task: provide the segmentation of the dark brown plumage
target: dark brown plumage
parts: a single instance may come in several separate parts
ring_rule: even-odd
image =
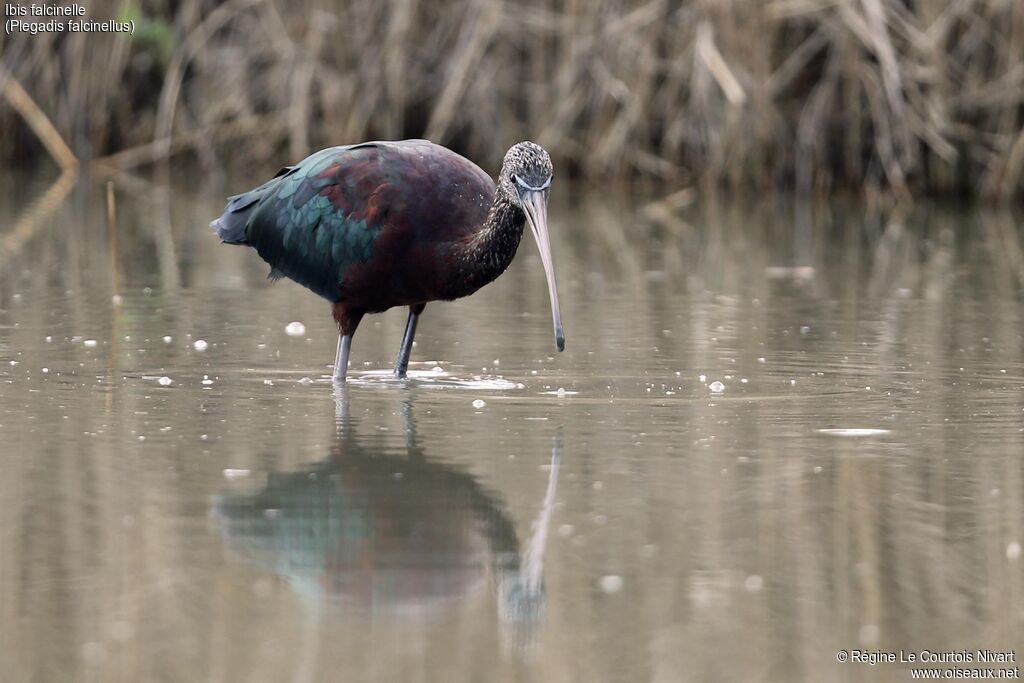
[[[330,301],[340,335],[334,379],[344,380],[351,340],[363,315],[407,305],[411,313],[394,373],[404,377],[419,314],[428,302],[466,297],[504,273],[515,254],[525,225],[529,225],[539,247],[549,285],[557,346],[562,351],[564,344],[547,229],[546,206],[552,175],[551,161],[544,150],[530,141],[516,144],[507,153],[496,183],[474,163],[447,149],[424,140],[377,142],[325,149],[286,169],[257,189],[231,198],[223,215],[211,225],[226,243],[250,245],[271,265],[271,278],[289,277]]]

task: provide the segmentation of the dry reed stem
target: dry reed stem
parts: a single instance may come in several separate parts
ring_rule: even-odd
[[[471,18],[463,25],[463,33],[458,40],[455,61],[451,69],[451,73],[443,89],[426,128],[428,139],[442,140],[451,124],[457,107],[460,103],[470,75],[470,70],[478,60],[498,22],[502,13],[501,6],[494,0],[478,0],[472,4]]]
[[[240,12],[264,0],[231,0],[218,7],[194,28],[172,59],[159,100],[158,110],[155,128],[154,141],[166,147],[168,156],[172,133],[172,125],[186,66],[193,57],[216,32]]]
[[[701,23],[697,30],[696,47],[697,53],[717,82],[730,103],[735,106],[742,106],[746,101],[747,97],[742,87],[714,43],[713,31],[707,21]]]
[[[22,117],[43,144],[54,160],[62,170],[66,171],[76,168],[78,164],[78,159],[65,142],[46,114],[39,107],[14,76],[0,64],[0,80],[3,84],[3,96]]]
[[[251,116],[203,129],[194,130],[171,139],[158,140],[140,145],[91,161],[89,167],[92,172],[102,175],[121,172],[147,164],[157,162],[184,151],[206,140],[211,139],[221,142],[257,134],[267,135],[272,134],[285,127],[284,122],[274,117]]]

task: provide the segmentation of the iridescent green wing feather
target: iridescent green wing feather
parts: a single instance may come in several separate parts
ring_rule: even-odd
[[[372,256],[374,242],[383,227],[379,214],[371,211],[374,196],[385,184],[375,144],[324,149],[294,166],[283,169],[273,180],[247,193],[231,198],[227,210],[215,226],[225,241],[251,245],[271,267],[271,278],[287,276],[331,301],[339,300],[338,286],[350,265],[367,262]]]

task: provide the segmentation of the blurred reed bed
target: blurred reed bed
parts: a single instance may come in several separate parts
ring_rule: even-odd
[[[138,22],[135,35],[3,35],[0,81],[4,95],[18,82],[78,156],[105,170],[130,168],[178,155],[194,157],[208,173],[238,164],[281,163],[324,145],[374,138],[428,137],[494,166],[510,142],[531,137],[552,151],[560,168],[587,178],[644,177],[712,187],[794,188],[803,195],[849,187],[906,194],[958,194],[1002,198],[1021,195],[1024,165],[1024,3],[1008,0],[777,0],[761,2],[575,0],[520,2],[493,0],[353,0],[345,2],[256,0],[148,2],[140,9],[111,0],[96,0],[88,5],[89,18],[130,17]],[[24,165],[43,151],[16,107],[0,107],[0,154]]]

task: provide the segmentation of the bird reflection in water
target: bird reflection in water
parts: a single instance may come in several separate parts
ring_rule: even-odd
[[[527,646],[544,613],[543,558],[555,498],[561,453],[561,436],[554,437],[547,488],[526,542],[520,543],[514,525],[498,496],[481,485],[471,474],[453,465],[430,460],[418,444],[410,397],[402,403],[407,435],[405,454],[392,454],[373,449],[357,436],[344,393],[338,399],[337,441],[324,460],[295,471],[270,473],[264,487],[256,493],[218,496],[212,513],[229,549],[250,563],[283,576],[299,595],[327,604],[402,616],[438,612],[493,585],[499,621],[515,627],[508,633],[519,646]]]

